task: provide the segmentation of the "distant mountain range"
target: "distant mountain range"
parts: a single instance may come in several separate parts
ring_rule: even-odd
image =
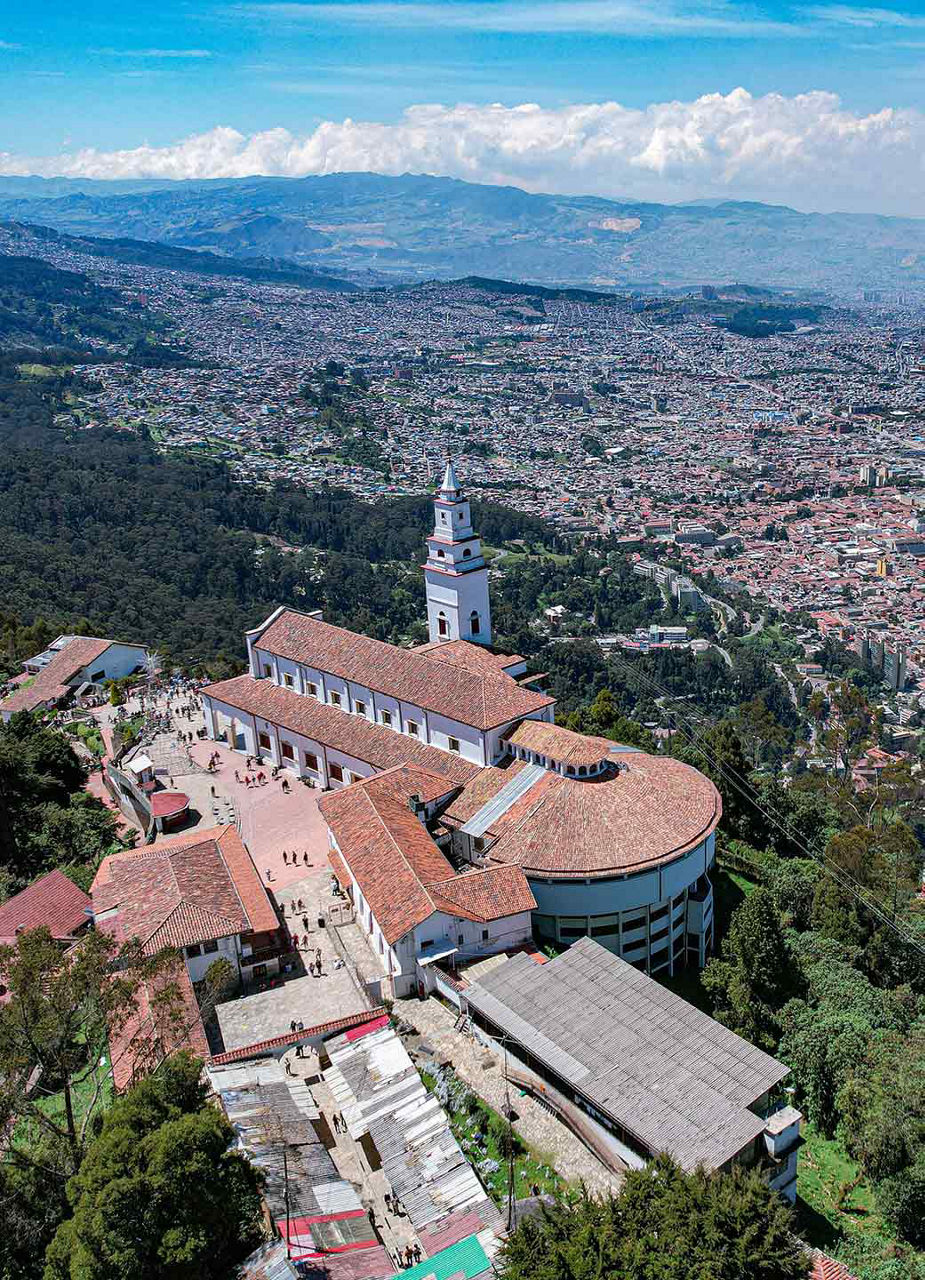
[[[0,217],[49,226],[72,234],[145,240],[247,260],[284,272],[286,262],[308,271],[377,283],[475,275],[610,289],[683,286],[734,280],[780,288],[819,289],[849,295],[861,289],[925,289],[925,220],[853,214],[803,214],[783,206],[710,201],[671,205],[527,193],[516,188],[472,184],[449,178],[350,173],[297,179],[267,178],[179,182],[107,182],[28,178],[0,178]]]

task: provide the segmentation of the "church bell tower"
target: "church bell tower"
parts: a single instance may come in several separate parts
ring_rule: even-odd
[[[428,557],[424,568],[430,642],[442,642],[460,639],[487,645],[491,643],[491,626],[487,568],[481,552],[480,541],[472,529],[469,502],[463,497],[452,462],[448,459],[441,487],[435,500],[435,528],[428,540]]]

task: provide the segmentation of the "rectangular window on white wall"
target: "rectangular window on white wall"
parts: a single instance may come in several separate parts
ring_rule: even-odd
[[[417,722],[411,721],[407,721],[407,731],[410,736],[419,737],[419,726]]]
[[[331,691],[329,696],[331,705],[339,708],[342,704],[342,697],[340,693],[336,691]]]
[[[307,695],[314,697],[317,697],[318,693],[318,687],[316,683],[308,681],[305,686]]]
[[[392,724],[392,715],[390,711],[386,710],[381,710],[381,723],[389,728]]]
[[[357,700],[355,703],[355,711],[357,715],[365,716],[367,712],[367,705],[365,701]]]
[[[291,688],[294,686],[294,679],[291,673],[284,673],[284,683],[286,687]]]
[[[448,748],[450,752],[459,754],[460,750],[460,743],[459,739],[453,736],[449,736],[448,741]]]

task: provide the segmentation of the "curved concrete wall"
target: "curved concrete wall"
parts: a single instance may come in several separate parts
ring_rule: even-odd
[[[603,946],[649,972],[670,971],[687,964],[703,965],[712,945],[712,890],[707,873],[714,862],[715,836],[711,836],[691,852],[664,867],[627,876],[602,879],[553,880],[527,876],[538,907],[533,914],[534,932],[537,941],[565,947],[582,936],[591,936]]]

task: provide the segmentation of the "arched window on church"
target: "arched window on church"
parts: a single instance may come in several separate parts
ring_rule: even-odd
[[[463,554],[463,558],[467,558],[471,557],[471,548],[465,548]]]
[[[470,633],[477,636],[480,632],[480,617],[477,611],[473,610],[470,616]]]
[[[437,550],[437,557],[445,560],[445,552],[442,548]]]
[[[441,637],[448,637],[449,633],[449,625],[445,614],[441,611],[438,615],[438,635]]]

